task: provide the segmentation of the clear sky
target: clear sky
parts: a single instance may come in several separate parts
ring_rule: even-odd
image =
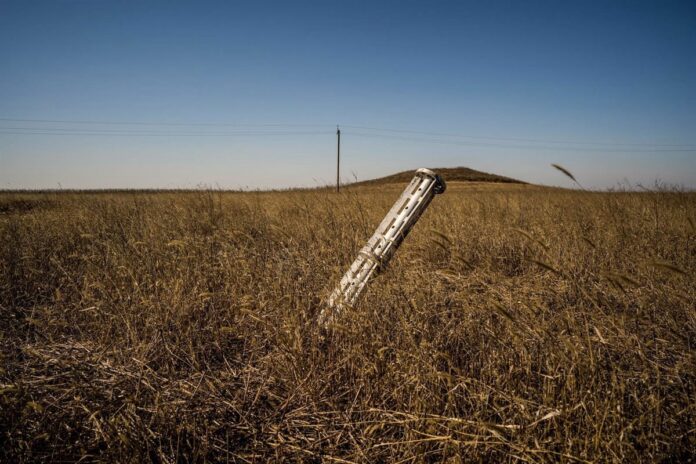
[[[696,1],[559,2],[329,1],[308,2],[0,0],[0,188],[224,187],[251,188],[324,185],[335,178],[335,124],[341,124],[343,180],[364,179],[413,168],[463,166],[545,184],[569,185],[550,163],[566,166],[586,187],[607,188],[626,182],[652,185],[656,180],[696,188]]]

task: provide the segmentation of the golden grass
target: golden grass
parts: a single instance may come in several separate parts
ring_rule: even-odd
[[[446,194],[437,197],[397,254],[388,270],[372,283],[356,309],[343,315],[331,337],[321,342],[313,323],[322,303],[404,186],[353,188],[339,195],[323,191],[276,193],[236,193],[0,194],[0,460],[10,462],[44,461],[417,462],[677,461],[692,458],[696,445],[694,338],[696,334],[696,194],[666,191],[647,193],[590,193],[521,185],[451,184]]]

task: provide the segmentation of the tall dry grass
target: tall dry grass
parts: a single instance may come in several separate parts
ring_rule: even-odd
[[[696,439],[694,339],[696,335],[696,194],[671,191],[596,193],[514,186],[451,185],[446,194],[436,198],[383,275],[373,282],[357,307],[342,316],[329,339],[319,340],[313,322],[324,300],[399,193],[401,186],[353,189],[346,192],[232,193],[0,194],[0,459],[6,462],[59,461],[250,462],[283,461],[328,462],[575,462],[598,461],[646,462],[692,460]]]

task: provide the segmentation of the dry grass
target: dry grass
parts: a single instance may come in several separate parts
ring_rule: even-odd
[[[383,275],[372,284],[357,308],[342,319],[333,336],[321,343],[312,324],[323,301],[403,187],[353,189],[339,195],[326,192],[240,193],[1,194],[0,206],[0,459],[7,462],[56,461],[178,462],[187,461],[427,462],[674,461],[692,459],[696,444],[695,378],[696,296],[696,194],[679,192],[625,193],[572,192],[521,185],[452,186],[435,200]]]

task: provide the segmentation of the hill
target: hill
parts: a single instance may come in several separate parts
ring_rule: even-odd
[[[479,171],[465,167],[457,167],[453,168],[430,168],[442,177],[447,182],[483,182],[506,183],[515,183],[524,184],[525,182],[506,177]],[[378,184],[401,183],[409,182],[413,176],[414,170],[409,170],[387,176],[358,182],[350,185],[373,185]]]

